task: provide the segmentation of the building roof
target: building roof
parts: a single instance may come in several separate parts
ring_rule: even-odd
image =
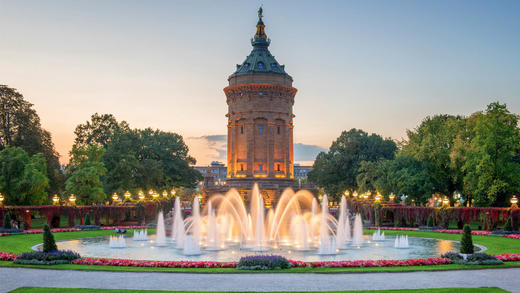
[[[269,52],[268,47],[270,45],[270,41],[265,32],[265,26],[262,19],[262,8],[259,8],[258,15],[259,19],[256,26],[257,28],[254,38],[250,39],[253,49],[242,64],[237,64],[237,69],[229,78],[239,75],[248,74],[275,74],[287,76],[292,79],[285,71],[285,66],[278,63],[273,55]]]

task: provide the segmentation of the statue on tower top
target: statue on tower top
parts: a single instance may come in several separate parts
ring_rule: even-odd
[[[261,5],[258,11],[258,15],[259,19],[262,19],[263,17],[263,9]]]

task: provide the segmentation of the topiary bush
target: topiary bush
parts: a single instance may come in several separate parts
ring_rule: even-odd
[[[35,251],[22,254],[15,259],[14,263],[18,264],[35,265],[43,265],[66,264],[71,263],[72,260],[77,259],[81,257],[78,253],[71,251],[67,251],[55,251],[49,252]]]
[[[4,217],[3,228],[6,229],[10,229],[12,228],[11,223],[11,217],[9,213],[6,213]]]
[[[463,229],[463,233],[462,235],[460,252],[463,254],[473,254],[474,250],[474,246],[473,246],[471,230],[470,226],[466,224]]]
[[[46,224],[44,225],[43,242],[43,252],[47,252],[56,251],[58,250],[55,241],[54,237],[50,230],[50,227]]]
[[[504,229],[506,231],[513,231],[512,220],[512,219],[513,218],[509,217],[505,224]]]
[[[84,225],[87,226],[91,225],[91,220],[90,215],[88,212],[85,217],[85,220]]]
[[[434,222],[433,215],[430,214],[430,215],[427,220],[427,227],[432,227],[434,226]]]
[[[453,252],[447,252],[449,253],[442,254],[441,257],[444,258],[449,258],[451,262],[456,261],[461,261],[463,260],[463,256],[461,254]]]
[[[246,256],[241,258],[237,265],[237,269],[244,270],[272,270],[287,269],[291,267],[291,265],[287,259],[281,256],[273,255],[257,255],[255,256]]]

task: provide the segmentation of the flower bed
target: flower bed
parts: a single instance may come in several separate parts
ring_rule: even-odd
[[[462,234],[463,232],[463,230],[457,229],[437,229],[433,232],[452,234]],[[492,233],[489,231],[472,231],[472,235],[488,236],[488,235]]]
[[[381,227],[371,226],[367,229],[376,230],[378,229],[383,230],[401,231],[416,231],[420,230],[418,228],[402,227]]]
[[[118,259],[94,258],[83,258],[72,261],[73,264],[88,265],[115,266],[140,267],[154,267],[177,268],[232,268],[236,267],[237,262],[224,262],[202,261],[146,261],[140,260]]]
[[[502,236],[504,237],[513,239],[517,239],[520,240],[520,234],[506,234]]]
[[[13,261],[20,255],[18,255],[11,253],[0,252],[0,261]]]

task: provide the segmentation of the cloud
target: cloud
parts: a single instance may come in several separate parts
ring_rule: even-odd
[[[226,163],[227,151],[227,135],[204,135],[206,136],[194,137],[187,137],[186,142],[190,150],[190,155],[195,157],[197,160],[197,165],[207,165],[214,161],[218,161]],[[300,143],[294,143],[294,157],[295,163],[299,163],[302,165],[311,165],[319,152],[328,150],[320,146]]]

